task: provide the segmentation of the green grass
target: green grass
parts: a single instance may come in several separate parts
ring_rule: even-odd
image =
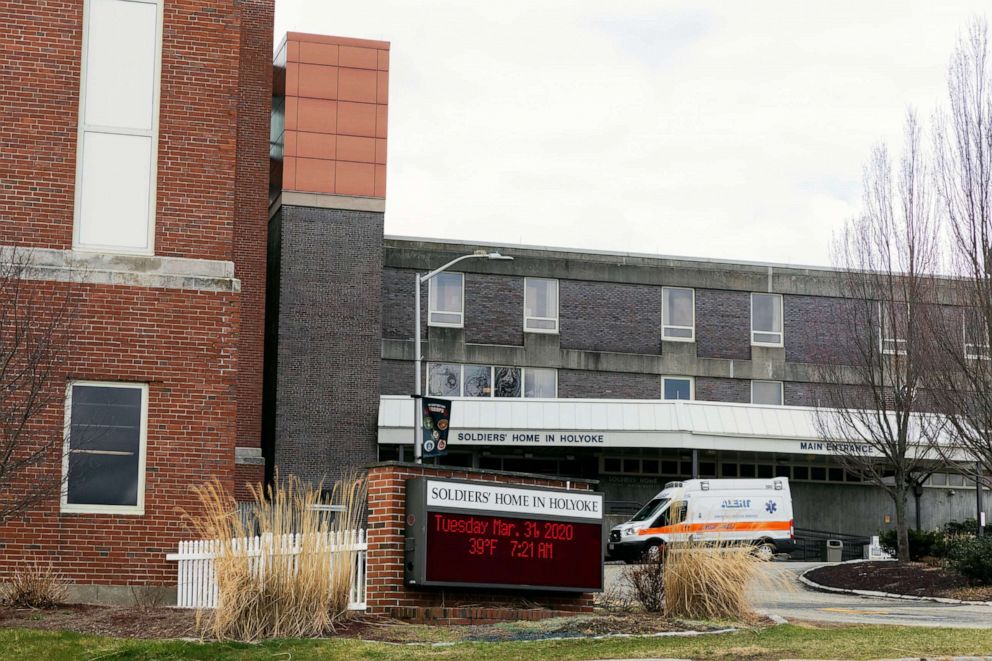
[[[0,657],[57,660],[84,659],[105,661],[114,660],[165,660],[196,659],[213,661],[290,659],[294,660],[371,659],[375,660],[458,659],[497,661],[516,659],[539,661],[550,659],[578,659],[671,656],[711,659],[845,658],[855,659],[943,655],[980,655],[992,652],[992,630],[980,630],[867,626],[845,626],[818,628],[793,625],[783,625],[763,630],[688,638],[619,638],[615,639],[493,643],[467,643],[438,647],[427,645],[394,645],[343,639],[274,641],[258,645],[112,639],[71,633],[20,629],[0,630]]]

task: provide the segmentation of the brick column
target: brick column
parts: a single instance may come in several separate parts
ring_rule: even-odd
[[[407,586],[404,582],[404,560],[406,479],[423,476],[493,482],[501,484],[590,490],[596,482],[581,480],[565,480],[541,475],[495,471],[450,468],[392,462],[387,462],[370,467],[368,473],[368,556],[367,601],[369,612],[422,622],[461,624],[544,618],[593,611],[593,596],[589,593],[528,592],[525,599],[518,592],[504,589],[431,588]]]

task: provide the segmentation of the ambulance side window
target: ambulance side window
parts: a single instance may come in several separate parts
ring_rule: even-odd
[[[670,520],[672,524],[683,523],[686,519],[687,502],[683,501],[679,501],[672,504],[669,510],[670,514]]]

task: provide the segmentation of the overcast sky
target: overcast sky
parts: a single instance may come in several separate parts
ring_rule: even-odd
[[[276,41],[288,30],[389,40],[391,56],[386,232],[390,234],[806,264],[827,264],[831,233],[859,210],[861,169],[872,146],[883,139],[896,147],[907,107],[927,117],[945,95],[944,75],[953,42],[969,20],[987,9],[987,1],[673,2],[655,1],[276,0]]]

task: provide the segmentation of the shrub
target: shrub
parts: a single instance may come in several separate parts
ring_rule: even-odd
[[[327,634],[347,612],[355,551],[330,552],[328,548],[343,531],[359,527],[365,512],[365,478],[341,479],[334,486],[329,503],[321,497],[321,489],[309,487],[294,477],[282,483],[277,478],[275,488],[263,490],[260,485],[252,488],[253,502],[251,516],[237,516],[234,498],[215,481],[196,489],[204,513],[190,518],[195,530],[204,539],[219,540],[214,566],[217,588],[216,606],[211,613],[197,612],[197,626],[200,631],[215,638],[254,641],[275,637],[311,637]],[[318,503],[342,505],[345,509],[330,522],[312,507]],[[246,538],[254,538],[255,549],[250,553]],[[286,553],[290,546],[296,546],[296,554]]]
[[[18,567],[10,577],[9,582],[5,584],[0,584],[0,601],[11,606],[26,608],[53,608],[63,603],[66,598],[67,589],[61,577],[53,568],[51,564],[43,565],[38,562],[30,562]]]
[[[968,518],[961,522],[955,521],[948,522],[944,527],[944,532],[949,536],[974,536],[977,529],[977,520],[974,518]]]
[[[665,605],[664,610],[667,616],[693,619],[745,621],[754,618],[747,592],[748,585],[762,563],[748,546],[723,543],[705,545],[693,542],[668,545],[663,576]]]
[[[918,531],[914,529],[908,529],[909,553],[911,561],[919,561],[925,557],[942,558],[946,556],[946,539],[943,531]],[[895,529],[883,531],[879,536],[879,543],[882,548],[893,556],[897,556],[897,533]]]
[[[647,612],[660,612],[663,606],[664,586],[664,568],[665,568],[663,547],[659,547],[659,551],[655,553],[646,553],[643,563],[625,565],[622,572],[621,580],[628,589],[634,600]]]
[[[950,541],[947,559],[949,567],[966,578],[974,584],[983,585],[992,585],[992,538],[987,536],[979,538],[971,538],[963,537]]]

